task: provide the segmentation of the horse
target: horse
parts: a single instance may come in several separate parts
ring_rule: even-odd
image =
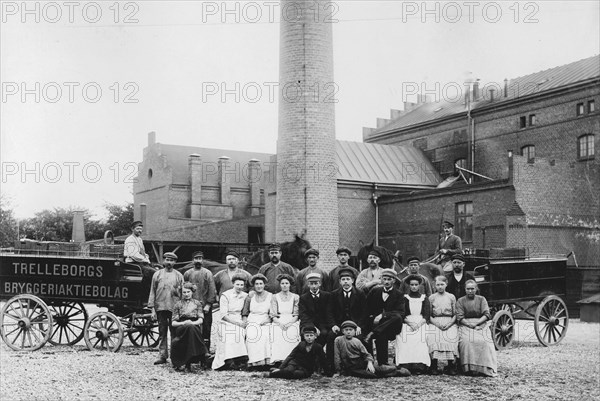
[[[304,269],[308,264],[304,255],[305,251],[311,248],[310,243],[304,239],[304,235],[299,236],[295,235],[294,241],[281,243],[281,252],[282,250],[281,260],[300,270]],[[252,274],[256,274],[262,265],[269,263],[271,261],[268,249],[264,249],[254,253],[246,260],[242,261],[244,269]]]

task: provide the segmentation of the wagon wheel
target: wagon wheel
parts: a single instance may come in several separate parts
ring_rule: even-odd
[[[500,310],[494,315],[491,328],[493,341],[496,349],[500,350],[510,346],[514,338],[514,320],[512,314],[505,310]]]
[[[536,309],[534,324],[535,333],[540,343],[546,346],[557,344],[563,339],[566,334],[568,326],[568,311],[565,303],[560,297],[552,295],[543,299]]]
[[[158,323],[153,321],[150,316],[141,316],[133,314],[131,318],[131,327],[128,333],[128,337],[132,344],[136,346],[156,347],[159,342],[159,338]]]
[[[55,304],[49,306],[53,319],[53,333],[48,342],[54,345],[73,345],[79,342],[84,337],[84,327],[88,318],[88,314],[83,304],[78,302],[68,302]]]
[[[124,330],[118,318],[113,313],[107,312],[98,312],[90,317],[84,327],[84,337],[87,347],[91,350],[101,350],[105,349],[111,352],[117,352],[120,348],[124,339]]]
[[[51,335],[52,331],[52,316],[48,307],[41,299],[35,296],[27,294],[22,294],[12,298],[5,304],[0,313],[0,334],[7,346],[14,350],[28,350],[32,351],[40,348],[47,342]]]

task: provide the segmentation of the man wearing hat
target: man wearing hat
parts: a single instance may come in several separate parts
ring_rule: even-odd
[[[300,296],[299,305],[299,311],[300,327],[313,326],[317,328],[317,342],[323,346],[330,343],[335,336],[331,329],[334,325],[330,312],[331,293],[321,290],[321,275],[317,273],[311,273],[306,276],[308,284],[309,290]],[[327,347],[326,352],[328,363],[333,364],[333,347]]]
[[[306,276],[311,273],[317,273],[321,275],[322,279],[322,284],[321,288],[326,291],[329,291],[330,285],[329,274],[324,270],[316,266],[319,258],[319,250],[312,248],[305,251],[304,255],[308,263],[308,266],[299,272],[296,278],[296,293],[301,294],[308,291],[308,283],[306,280]]]
[[[350,268],[354,273],[354,278],[358,277],[359,273],[356,269],[348,264],[351,254],[351,250],[344,246],[340,246],[336,251],[337,256],[340,264],[329,273],[331,289],[331,291],[338,289],[340,286],[339,280],[340,276],[339,274],[341,269]]]
[[[468,280],[474,280],[473,275],[464,271],[465,263],[465,257],[461,254],[454,254],[451,259],[453,268],[453,271],[447,274],[446,276],[448,280],[447,291],[455,296],[457,300],[462,297],[466,295],[465,285]]]
[[[171,338],[175,337],[175,332],[171,326],[173,308],[176,302],[180,300],[181,294],[181,289],[184,282],[183,274],[173,268],[177,259],[177,255],[172,252],[166,252],[163,256],[163,262],[164,268],[155,272],[152,279],[148,302],[148,306],[151,310],[153,319],[158,320],[159,336],[160,341],[159,346],[160,355],[158,360],[154,362],[155,365],[166,363],[169,354],[168,349],[167,332],[171,330]]]
[[[279,292],[279,285],[276,278],[281,274],[287,274],[293,277],[297,277],[298,270],[290,265],[280,260],[281,256],[281,246],[276,243],[269,245],[268,251],[271,261],[268,263],[260,267],[259,272],[265,276],[268,281],[265,287],[265,290],[273,294]],[[292,292],[296,292],[296,289],[292,287]]]
[[[375,340],[375,344],[377,352],[377,359],[379,366],[388,364],[388,341],[395,339],[396,335],[401,332],[405,315],[404,300],[403,294],[394,285],[397,278],[396,272],[392,269],[383,269],[381,276],[382,286],[378,286],[372,289],[367,296],[367,327],[368,333],[365,339],[367,350],[372,353],[372,344],[371,340]]]
[[[427,277],[419,273],[420,258],[413,256],[408,259],[408,266],[407,268],[409,276],[403,279],[400,288],[401,292],[405,294],[409,294],[410,290],[410,283],[408,279],[411,275],[416,275],[421,277],[421,282],[419,286],[419,292],[429,297],[432,293],[432,287],[431,283]],[[439,271],[437,273],[436,275],[439,275]]]
[[[332,299],[330,305],[330,314],[334,322],[334,325],[331,330],[337,336],[342,335],[341,327],[343,322],[349,320],[356,323],[356,336],[361,340],[365,337],[366,315],[366,297],[362,291],[354,287],[353,283],[355,278],[354,273],[350,268],[340,269],[340,288],[332,292]]]
[[[212,307],[216,300],[216,290],[213,273],[202,265],[204,255],[202,251],[197,251],[193,253],[192,266],[186,265],[189,269],[184,274],[184,281],[194,283],[197,289],[193,294],[193,298],[201,302],[203,306],[204,318],[202,325],[202,333],[206,347],[210,350],[210,338],[212,322]]]
[[[461,238],[454,234],[453,233],[454,225],[448,221],[444,221],[443,225],[443,235],[439,241],[438,247],[436,251],[439,252],[438,263],[442,268],[444,272],[451,272],[453,269],[451,262],[451,257],[455,254],[462,254],[462,243]]]
[[[357,278],[356,283],[356,287],[364,292],[368,294],[371,289],[378,285],[381,285],[381,274],[384,269],[379,266],[381,259],[379,252],[376,250],[372,250],[369,254],[367,258],[368,268],[360,272]]]
[[[124,243],[124,250],[125,262],[130,263],[146,264],[150,264],[149,256],[146,254],[144,245],[141,236],[143,229],[143,225],[141,221],[134,221],[131,226],[132,234],[127,237]]]
[[[252,276],[249,272],[242,270],[239,266],[240,255],[234,250],[230,250],[226,252],[226,257],[227,269],[217,272],[214,276],[215,287],[217,292],[217,299],[220,299],[221,295],[226,291],[233,288],[232,278],[236,275],[242,275],[245,279],[245,284],[244,291],[248,292],[250,288],[250,280]]]

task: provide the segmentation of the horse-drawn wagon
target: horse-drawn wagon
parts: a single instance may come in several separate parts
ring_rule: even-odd
[[[105,349],[115,352],[120,348],[126,334],[135,346],[156,346],[158,339],[157,324],[152,321],[150,311],[146,308],[152,275],[157,270],[149,266],[141,266],[124,262],[119,245],[80,249],[78,245],[66,243],[35,243],[36,247],[0,249],[0,300],[5,302],[0,313],[0,334],[6,345],[15,350],[35,350],[41,348],[45,343],[74,345],[83,338],[89,349]],[[95,313],[89,316],[84,304],[95,304],[108,310]]]
[[[513,342],[515,335],[515,319],[531,320],[537,338],[542,345],[549,346],[559,343],[566,335],[569,317],[567,307],[564,300],[566,296],[566,274],[567,256],[526,257],[524,251],[516,249],[500,249],[498,250],[468,250],[465,255],[466,263],[465,271],[472,271],[480,292],[487,300],[493,315],[491,328],[493,341],[498,349],[506,348]]]

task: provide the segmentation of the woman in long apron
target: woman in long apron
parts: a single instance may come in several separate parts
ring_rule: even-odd
[[[272,297],[271,293],[265,290],[265,285],[267,281],[266,277],[260,273],[252,276],[251,281],[254,293],[249,297],[245,301],[242,313],[243,320],[246,325],[246,345],[248,352],[248,367],[253,368],[270,365],[271,356],[271,341],[270,337],[271,321],[270,313]]]
[[[396,336],[396,366],[407,369],[413,374],[418,374],[425,373],[430,365],[430,360],[428,348],[426,340],[426,333],[427,323],[429,319],[430,307],[428,299],[425,295],[420,293],[419,287],[423,280],[421,276],[417,275],[409,275],[406,280],[410,286],[410,292],[404,295],[405,299],[405,307],[406,315],[401,333]]]
[[[235,369],[240,367],[241,359],[247,356],[247,352],[245,340],[246,333],[245,326],[241,313],[248,294],[243,291],[246,283],[246,277],[241,275],[235,274],[232,278],[233,288],[226,291],[220,296],[220,310],[219,312],[221,317],[218,321],[216,351],[212,366],[214,370],[226,368],[227,367]]]
[[[444,371],[447,375],[457,375],[455,360],[459,357],[458,348],[458,328],[456,324],[456,299],[454,295],[445,291],[447,284],[447,278],[444,276],[437,276],[435,283],[436,293],[429,296],[429,301],[431,306],[430,323],[428,327],[427,342],[431,359],[430,373],[434,375],[440,374],[438,367],[438,361],[447,361],[447,365]]]
[[[300,341],[299,312],[299,295],[290,292],[290,288],[294,285],[294,280],[289,274],[281,274],[276,278],[279,282],[281,291],[276,294],[272,297],[271,308],[271,316],[273,320],[272,328],[271,349],[271,361],[275,363],[284,361],[291,352]]]

